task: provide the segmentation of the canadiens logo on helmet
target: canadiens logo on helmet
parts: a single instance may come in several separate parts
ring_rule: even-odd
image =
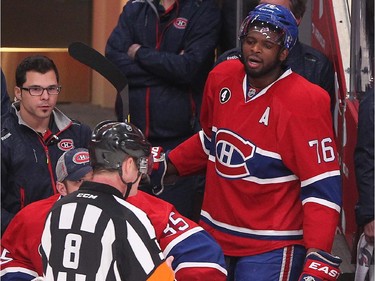
[[[176,18],[174,22],[174,26],[178,29],[185,29],[187,25],[188,21],[186,18],[182,18],[178,17],[180,18]]]
[[[230,100],[231,95],[231,91],[227,88],[222,88],[220,91],[219,97],[220,101],[221,104],[223,104]]]
[[[233,179],[243,178],[250,175],[250,172],[245,162],[254,156],[256,147],[250,142],[242,138],[238,135],[231,131],[219,129],[216,134],[216,169],[219,174],[225,177]]]
[[[58,148],[63,151],[67,151],[71,150],[74,146],[73,144],[73,140],[71,139],[62,139],[58,144]]]

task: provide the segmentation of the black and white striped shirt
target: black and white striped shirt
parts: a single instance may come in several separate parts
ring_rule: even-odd
[[[116,189],[111,186],[99,183],[89,182],[84,182],[79,190],[59,200],[53,207],[48,215],[42,237],[42,245],[41,250],[43,261],[44,273],[47,280],[56,280],[60,281],[73,280],[77,281],[142,280],[148,279],[159,265],[163,263],[164,257],[156,240],[155,231],[145,213],[141,210],[122,199],[122,194]]]

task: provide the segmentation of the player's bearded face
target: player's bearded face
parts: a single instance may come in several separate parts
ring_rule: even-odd
[[[255,78],[259,78],[279,71],[279,67],[285,58],[286,60],[287,51],[280,46],[280,34],[269,30],[260,30],[255,27],[250,29],[247,35],[242,41],[242,58],[248,75]]]

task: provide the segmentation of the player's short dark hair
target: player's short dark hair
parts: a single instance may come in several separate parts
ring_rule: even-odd
[[[31,55],[33,56],[26,57],[17,67],[15,75],[16,85],[16,86],[20,87],[24,86],[23,85],[26,81],[26,73],[29,71],[33,71],[38,72],[44,74],[51,70],[53,70],[54,71],[56,76],[57,82],[59,82],[59,76],[57,68],[53,60],[45,56],[41,55]]]

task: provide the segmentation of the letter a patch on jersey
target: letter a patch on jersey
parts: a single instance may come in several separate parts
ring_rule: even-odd
[[[269,121],[270,107],[267,107],[259,121],[259,123],[264,124],[266,126],[268,126]]]

